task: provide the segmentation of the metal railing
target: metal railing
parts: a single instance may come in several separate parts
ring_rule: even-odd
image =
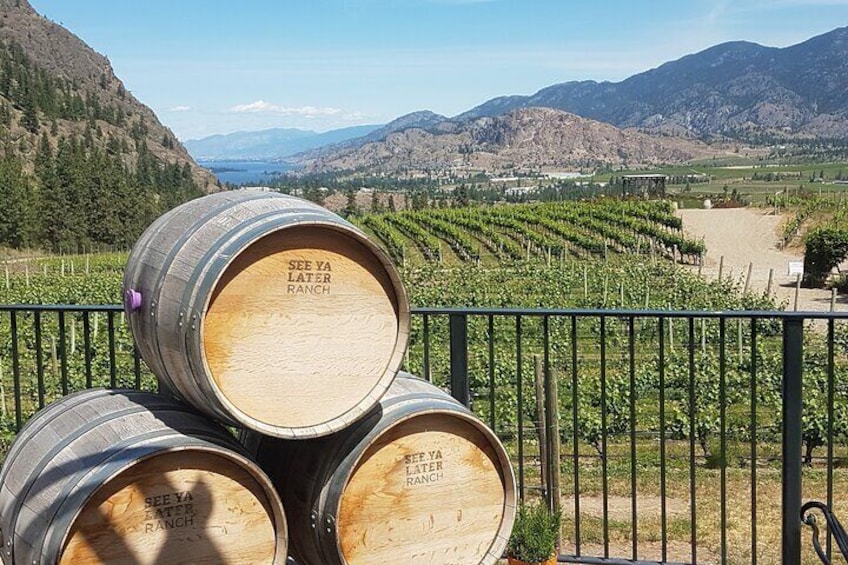
[[[560,562],[599,563],[640,562],[809,563],[812,548],[802,548],[800,510],[804,498],[822,498],[830,508],[844,502],[834,497],[835,486],[844,489],[848,476],[841,468],[848,460],[844,414],[848,392],[848,313],[625,311],[517,309],[434,309],[416,309],[420,321],[413,333],[411,366],[428,378],[449,386],[454,396],[482,415],[513,449],[521,498],[539,493],[550,506],[561,504],[566,528]],[[543,381],[558,380],[563,442],[558,458],[567,495],[553,492],[545,486],[541,444],[534,436],[533,401],[546,387],[529,386],[540,372]],[[503,423],[504,402],[516,403],[514,416]],[[825,554],[832,556],[832,538],[828,532]],[[813,478],[802,491],[804,474]]]
[[[848,487],[848,313],[729,312],[444,308],[415,308],[405,368],[450,390],[454,397],[474,410],[502,438],[513,459],[521,499],[537,498],[564,511],[560,562],[596,563],[673,562],[702,563],[807,563],[816,557],[811,544],[802,544],[800,511],[804,500],[819,499],[840,515],[848,515],[848,501],[837,495]],[[14,306],[0,306],[0,418],[5,443],[38,408],[67,393],[96,385],[155,389],[159,384],[140,359],[123,319],[121,306]],[[830,529],[823,550],[830,559],[834,550]]]

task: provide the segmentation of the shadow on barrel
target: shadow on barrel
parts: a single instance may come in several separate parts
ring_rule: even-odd
[[[257,471],[227,431],[171,399],[152,394],[96,390],[69,396],[46,409],[22,429],[0,473],[0,523],[4,563],[54,562],[61,563],[220,563],[235,554],[246,552],[260,562],[282,563],[287,542],[285,517],[268,481]]]
[[[131,476],[126,479],[119,476],[98,489],[77,515],[72,517],[55,512],[49,520],[56,533],[46,532],[40,553],[59,556],[59,563],[169,564],[194,563],[222,563],[226,560],[215,542],[216,534],[225,535],[226,525],[209,524],[215,501],[211,488],[202,480],[189,485],[160,480],[154,489],[142,481],[133,481]],[[102,461],[101,455],[95,458],[88,457],[53,468],[44,478],[52,484],[64,473],[71,473],[96,461]],[[43,532],[40,522],[31,522],[20,534],[21,540],[37,540]],[[116,451],[109,459],[130,464],[137,460],[133,449]],[[67,535],[63,548],[59,546],[64,531]],[[49,484],[40,489],[46,493]]]

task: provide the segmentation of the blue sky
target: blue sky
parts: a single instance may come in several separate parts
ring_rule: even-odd
[[[848,0],[248,0],[241,2],[214,0],[30,0],[37,12],[63,25],[111,61],[116,73],[139,100],[153,108],[161,120],[183,140],[236,131],[291,127],[321,131],[360,124],[384,123],[411,111],[426,109],[451,116],[501,94],[528,94],[555,83],[587,79],[615,81],[724,41],[743,39],[781,48],[848,24]]]

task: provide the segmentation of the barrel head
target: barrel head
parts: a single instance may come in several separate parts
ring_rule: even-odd
[[[78,514],[66,539],[59,562],[63,565],[106,563],[120,564],[257,563],[273,563],[278,546],[274,513],[263,488],[243,465],[220,454],[193,450],[179,450],[154,456],[139,462],[101,486]]]

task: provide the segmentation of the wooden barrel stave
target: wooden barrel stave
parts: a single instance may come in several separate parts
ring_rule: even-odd
[[[512,526],[516,502],[514,478],[506,452],[493,433],[454,400],[428,383],[402,373],[375,409],[344,432],[322,438],[296,442],[264,437],[249,431],[242,434],[242,439],[277,485],[292,522],[290,534],[292,553],[301,565],[356,565],[375,562],[414,562],[436,565],[477,563],[491,565],[500,560]],[[427,485],[404,485],[402,474],[412,473],[412,482],[426,478],[415,470],[415,459],[429,442],[445,452],[416,465],[452,474]],[[453,518],[452,512],[466,513],[466,519]],[[416,529],[413,536],[404,528]]]
[[[144,511],[138,496],[120,507],[122,512],[134,508],[135,515],[116,513],[105,520],[88,502],[123,480],[128,493],[138,492],[138,485],[146,484],[150,495],[170,486],[169,480],[202,487],[206,483],[225,486],[221,495],[238,500],[249,524],[235,524],[230,527],[246,531],[245,550],[259,552],[266,562],[285,563],[287,541],[286,524],[281,504],[266,476],[258,469],[228,432],[197,413],[167,397],[134,391],[108,391],[95,389],[67,397],[45,408],[30,421],[14,443],[0,473],[0,529],[4,540],[2,556],[4,563],[102,562],[104,548],[117,554],[115,562],[134,562],[148,541],[184,557],[173,562],[189,563],[184,554],[198,548],[216,555],[216,543],[241,544],[239,537],[196,538],[193,547],[173,537],[194,531],[196,527],[139,538],[140,517]],[[203,496],[204,505],[182,521],[207,520],[210,527],[222,520],[232,522],[232,517],[212,507],[226,507],[225,499],[208,490]],[[121,553],[125,536],[135,554]],[[119,532],[101,532],[115,527],[129,528],[127,537]],[[88,521],[88,537],[81,537],[79,524]],[[101,502],[108,508],[116,507],[113,500],[107,496]],[[79,558],[87,552],[93,561]],[[240,550],[224,549],[225,555]],[[205,470],[197,465],[204,460]]]

